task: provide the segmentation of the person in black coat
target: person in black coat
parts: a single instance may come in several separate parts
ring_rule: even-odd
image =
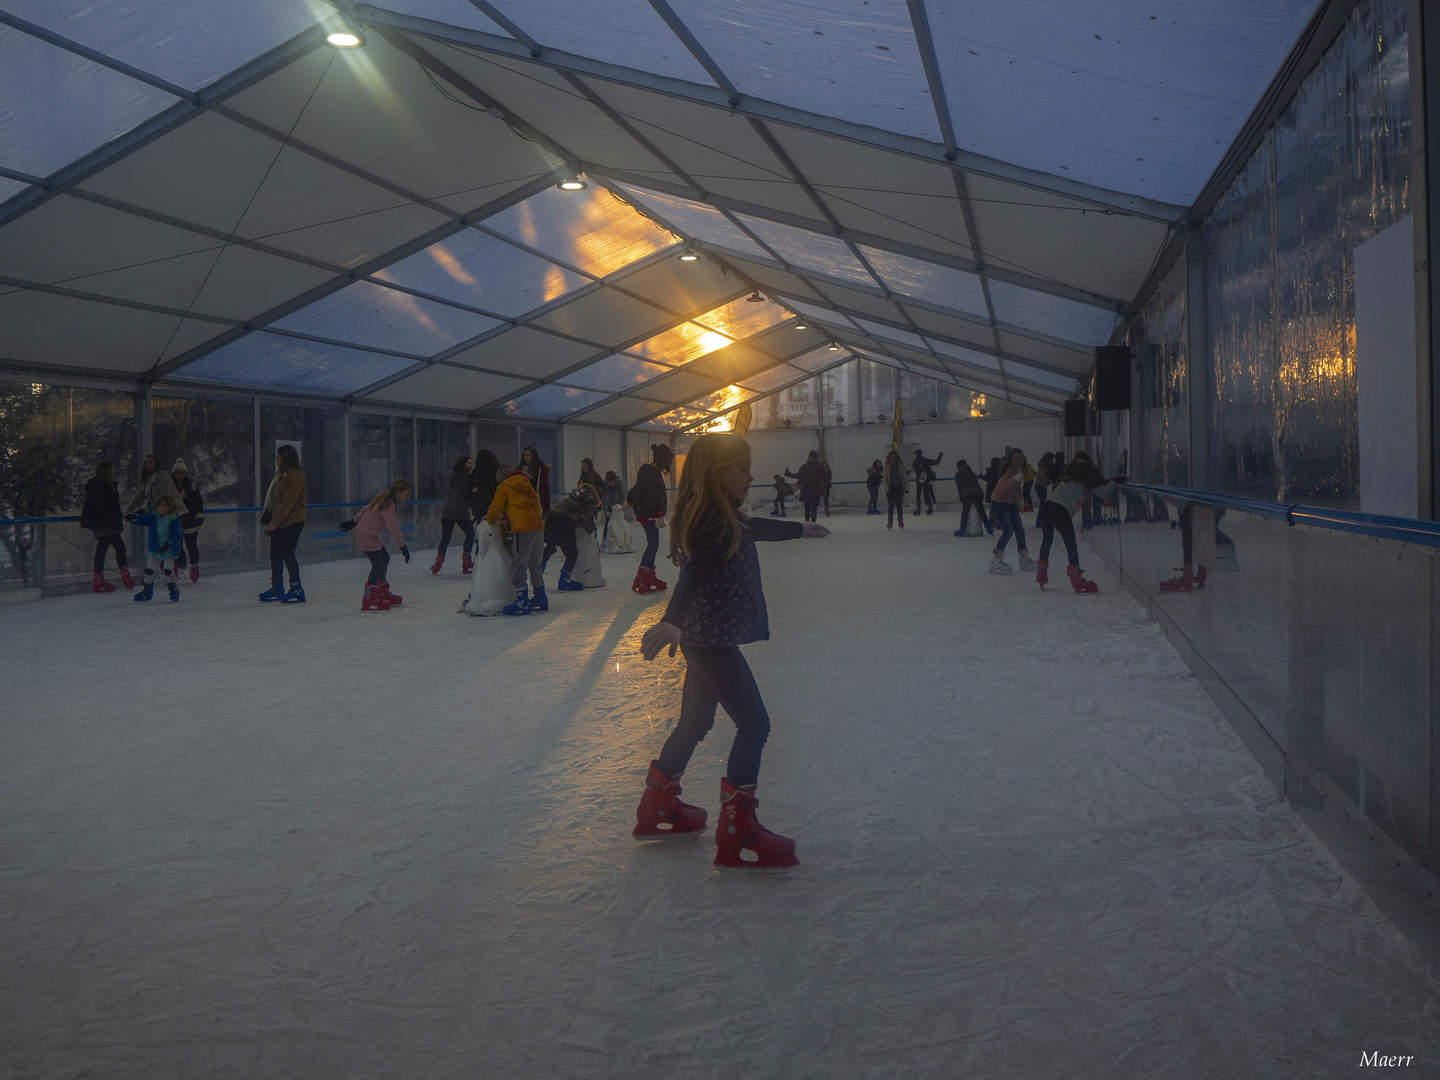
[[[633,508],[636,521],[641,525],[646,537],[646,544],[632,589],[640,594],[666,589],[667,583],[655,574],[655,563],[659,545],[659,534],[657,522],[662,520],[668,508],[668,499],[665,478],[673,469],[674,453],[669,445],[661,443],[651,445],[652,461],[639,467],[635,484],[627,494],[626,500]]]
[[[199,579],[199,563],[198,534],[203,524],[205,513],[202,495],[196,483],[189,478],[187,467],[183,459],[176,459],[171,470],[171,476],[182,505],[180,519],[184,540],[184,549],[177,554],[176,571],[185,569],[188,560],[191,583],[197,583]]]
[[[116,587],[105,580],[104,573],[106,552],[113,547],[122,582],[128,591],[135,588],[128,566],[126,546],[123,539],[124,524],[112,460],[103,460],[97,464],[94,477],[86,484],[80,526],[91,531],[96,540],[93,564],[92,592],[100,593],[116,591]]]
[[[960,527],[953,535],[963,537],[965,534],[972,506],[980,521],[990,529],[984,509],[983,491],[978,478],[965,460],[961,459],[957,464],[955,479],[958,494],[962,504],[962,519]]]
[[[577,530],[582,529],[593,534],[595,530],[595,515],[598,508],[591,485],[581,484],[569,495],[560,501],[545,517],[544,537],[545,543],[542,555],[542,568],[558,548],[565,557],[558,585],[558,591],[582,591],[584,585],[570,578],[578,559]]]
[[[916,476],[917,504],[914,514],[919,515],[922,510],[922,500],[925,505],[925,512],[932,515],[935,503],[934,486],[936,475],[934,467],[943,460],[943,451],[934,460],[923,457],[921,449],[917,448],[914,453],[913,470]]]
[[[496,454],[487,449],[480,449],[474,457],[474,468],[466,475],[465,486],[465,502],[473,520],[477,522],[485,520],[499,483],[497,475],[500,467]]]

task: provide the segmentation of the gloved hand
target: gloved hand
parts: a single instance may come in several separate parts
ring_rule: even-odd
[[[163,556],[169,554],[171,550],[171,544],[168,541],[159,548],[157,553]]]
[[[138,515],[133,512],[131,512],[124,515],[124,521],[133,523],[137,519]]]
[[[408,564],[410,560],[411,556],[407,546],[402,545],[399,550],[403,557],[405,563]]]

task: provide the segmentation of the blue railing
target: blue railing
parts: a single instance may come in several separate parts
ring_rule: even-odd
[[[49,524],[80,521],[80,515],[52,516],[12,519],[0,519],[0,527],[33,524]],[[369,499],[352,502],[313,503],[307,504],[307,512],[313,510],[358,507],[368,505]],[[264,510],[261,506],[206,508],[205,515],[216,514],[260,513]],[[442,499],[406,500],[409,505],[429,505],[443,503]]]
[[[1405,543],[1411,543],[1440,548],[1440,522],[1427,521],[1314,507],[1299,503],[1287,504],[1158,485],[1138,484],[1124,484],[1123,489],[1136,493],[1149,493],[1167,498],[1219,507],[1261,517],[1284,521],[1293,526],[1301,525],[1340,531]]]

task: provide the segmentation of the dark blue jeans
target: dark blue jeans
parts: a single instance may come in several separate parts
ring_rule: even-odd
[[[371,564],[371,570],[366,582],[373,586],[388,580],[387,575],[387,570],[390,557],[387,550],[382,546],[378,551],[367,551],[366,554]]]
[[[640,561],[640,566],[654,569],[659,545],[659,528],[651,521],[639,521],[646,537],[646,545]]]
[[[995,550],[1003,553],[1012,534],[1016,537],[1017,551],[1026,551],[1026,539],[1023,524],[1017,506],[1013,503],[992,501],[992,510],[1002,531]]]
[[[681,649],[687,664],[679,722],[666,741],[658,759],[661,770],[672,777],[684,771],[696,748],[713,727],[717,705],[723,707],[737,728],[727,764],[727,779],[737,787],[756,783],[762,752],[770,730],[770,720],[751,670],[737,646],[705,647],[682,645]]]
[[[304,525],[303,520],[278,529],[270,533],[270,554],[272,583],[278,587],[282,581],[282,569],[288,570],[291,586],[298,584],[300,578],[296,552]]]
[[[868,512],[873,513],[878,513],[878,502],[880,491],[879,486],[871,486],[869,489],[869,499]]]

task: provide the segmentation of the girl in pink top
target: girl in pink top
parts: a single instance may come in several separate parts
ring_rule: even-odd
[[[397,479],[385,490],[376,495],[355,517],[354,533],[361,549],[372,563],[362,602],[361,611],[387,610],[403,601],[401,597],[390,592],[387,577],[387,569],[390,557],[380,538],[382,530],[388,529],[406,563],[410,561],[410,554],[396,517],[396,506],[408,500],[413,486],[405,479]]]

